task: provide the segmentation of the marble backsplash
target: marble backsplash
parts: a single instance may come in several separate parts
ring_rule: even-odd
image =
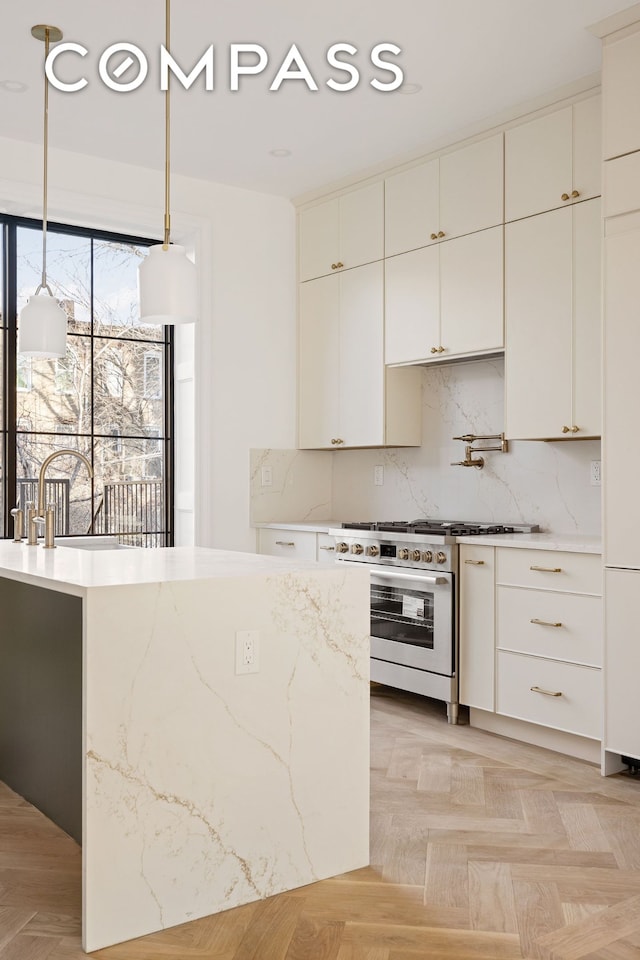
[[[590,461],[600,459],[600,440],[550,442],[510,441],[508,453],[488,452],[483,470],[450,465],[464,458],[464,443],[451,438],[467,433],[484,434],[501,433],[504,425],[504,361],[496,359],[427,367],[423,371],[423,427],[421,448],[343,450],[335,452],[281,451],[252,451],[252,520],[258,522],[336,518],[348,520],[432,518],[534,523],[547,532],[599,535],[601,526],[600,488],[590,484]],[[259,466],[274,462],[273,478],[281,492],[276,498],[260,489]],[[331,460],[331,486],[326,491],[327,473],[317,474],[318,457]],[[374,467],[384,466],[384,485],[374,485]],[[314,482],[307,488],[306,477]]]

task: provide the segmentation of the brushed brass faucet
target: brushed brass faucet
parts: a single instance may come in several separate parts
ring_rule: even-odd
[[[55,547],[54,537],[55,531],[55,508],[51,505],[45,510],[45,475],[49,466],[55,459],[65,456],[72,456],[83,462],[87,468],[90,478],[94,475],[92,465],[86,456],[76,450],[68,449],[61,449],[49,455],[43,462],[39,471],[38,486],[38,507],[37,516],[31,518],[29,524],[29,543],[37,543],[37,525],[44,525],[45,540],[44,545],[45,549],[51,549]]]

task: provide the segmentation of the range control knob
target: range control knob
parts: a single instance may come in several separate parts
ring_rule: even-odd
[[[412,551],[412,559],[415,561],[420,561],[421,559],[421,551],[416,549]]]
[[[336,548],[337,553],[344,554],[344,553],[348,553],[349,549],[348,544],[344,542],[339,542],[341,543],[337,543]]]
[[[398,552],[398,559],[403,560],[408,560],[409,558],[409,550],[405,548],[401,548]]]
[[[366,555],[373,557],[377,557],[380,552],[378,546],[374,545],[366,547]]]
[[[364,547],[360,544],[353,544],[351,547],[351,553],[355,555],[361,555],[363,552]]]
[[[427,563],[429,563],[433,562],[433,555],[432,551],[428,550],[422,553],[422,560]]]
[[[441,564],[445,563],[447,558],[445,553],[443,552],[438,552],[436,558],[437,564]]]

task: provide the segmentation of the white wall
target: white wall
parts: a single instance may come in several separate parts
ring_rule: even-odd
[[[296,387],[295,382],[295,211],[287,199],[176,176],[172,177],[172,238],[193,249],[198,265],[201,290],[201,318],[190,345],[188,333],[179,333],[178,350],[179,375],[177,425],[179,536],[186,543],[193,528],[196,544],[244,550],[254,550],[255,538],[249,526],[249,448],[278,445],[292,447],[295,442]],[[53,220],[156,237],[161,236],[164,195],[162,172],[60,151],[50,151],[49,216]],[[12,214],[42,217],[42,147],[0,138],[0,208]],[[196,452],[189,449],[191,427]]]

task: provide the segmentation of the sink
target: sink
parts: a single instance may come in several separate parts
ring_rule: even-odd
[[[136,549],[136,547],[129,545],[120,543],[116,536],[80,536],[76,537],[61,537],[56,540],[56,546],[69,548],[99,551],[121,549]]]

